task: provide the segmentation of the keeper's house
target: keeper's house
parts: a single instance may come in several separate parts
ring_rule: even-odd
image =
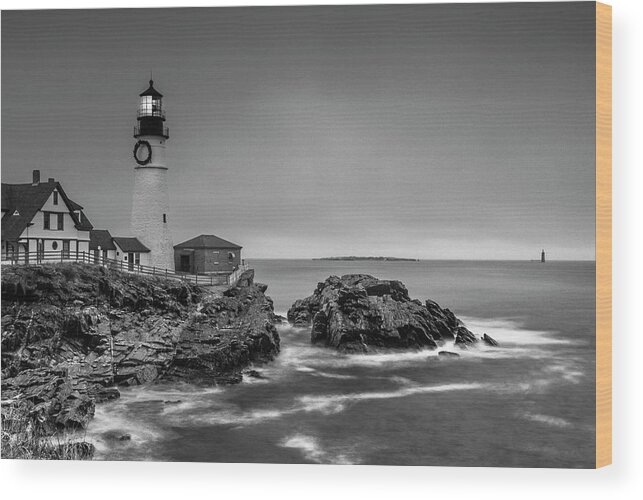
[[[2,212],[1,225],[2,261],[27,261],[31,259],[48,258],[59,253],[61,259],[78,259],[83,252],[89,254],[90,231],[94,228],[83,212],[83,207],[71,200],[58,182],[51,178],[46,182],[40,182],[40,170],[34,170],[32,182],[24,184],[13,184],[1,183]]]
[[[242,263],[241,254],[242,247],[236,244],[213,235],[201,235],[174,246],[175,271],[196,274],[212,274],[231,273],[239,268]]]

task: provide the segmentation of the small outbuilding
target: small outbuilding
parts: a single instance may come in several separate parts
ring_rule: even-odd
[[[150,258],[150,249],[141,243],[137,238],[131,237],[114,237],[112,238],[116,248],[116,260],[121,260],[127,263],[128,270],[134,270],[136,266],[140,265],[147,266],[151,265]]]
[[[94,262],[99,262],[100,259],[104,260],[109,259],[116,260],[116,247],[113,241],[113,237],[108,230],[104,230],[92,229],[90,232],[89,250]]]
[[[179,272],[198,274],[231,273],[237,269],[242,263],[241,254],[242,247],[234,243],[225,240],[214,235],[201,235],[174,246],[175,269]]]

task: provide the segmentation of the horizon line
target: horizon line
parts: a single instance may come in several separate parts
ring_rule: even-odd
[[[454,259],[446,258],[400,258],[400,260],[378,260],[366,258],[360,259],[344,259],[334,258],[312,257],[244,257],[243,260],[311,260],[333,262],[358,262],[362,261],[379,262],[407,262],[430,261],[464,261],[469,262],[473,261],[486,262],[534,262],[543,263],[538,259],[487,259],[465,258]],[[553,262],[596,262],[596,258],[592,259],[547,259],[544,263]]]

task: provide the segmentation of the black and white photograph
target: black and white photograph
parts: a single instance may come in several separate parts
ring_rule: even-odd
[[[2,459],[594,469],[597,462],[597,173],[596,2],[579,2],[29,10],[2,11],[2,270]]]

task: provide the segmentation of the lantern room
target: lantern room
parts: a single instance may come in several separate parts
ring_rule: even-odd
[[[168,128],[164,126],[165,114],[162,103],[163,95],[153,87],[153,80],[150,80],[148,88],[138,96],[140,97],[137,115],[138,122],[134,130],[134,136],[139,137],[145,135],[152,135],[161,136],[166,138],[170,137]]]
[[[153,80],[150,80],[148,89],[141,93],[139,102],[138,115],[139,118],[146,117],[159,117],[164,118],[164,113],[162,107],[162,94],[157,91],[153,86]]]

